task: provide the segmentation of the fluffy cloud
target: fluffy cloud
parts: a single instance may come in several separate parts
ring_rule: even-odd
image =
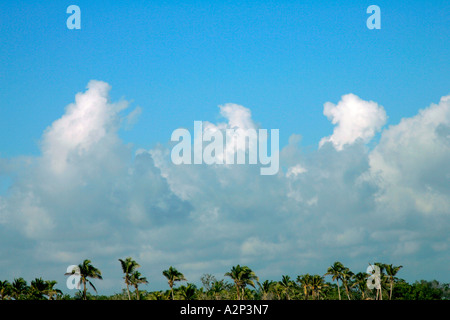
[[[439,103],[419,111],[417,115],[411,118],[402,119],[398,125],[394,125],[383,131],[379,144],[375,148],[369,155],[370,169],[370,178],[380,187],[376,197],[379,203],[387,206],[390,210],[398,212],[416,211],[426,214],[448,214],[450,206],[450,160],[450,96],[444,96]]]
[[[2,277],[26,276],[57,279],[63,290],[65,267],[89,257],[103,272],[106,281],[95,283],[100,292],[118,292],[123,284],[118,258],[132,256],[142,264],[141,272],[151,280],[150,290],[167,287],[160,271],[172,265],[180,269],[191,282],[198,282],[204,272],[221,277],[234,263],[249,264],[262,279],[278,277],[282,274],[321,273],[337,259],[356,271],[364,271],[368,261],[380,261],[405,265],[401,276],[419,277],[434,276],[444,280],[448,239],[449,189],[449,97],[443,97],[440,103],[423,110],[417,115],[383,131],[378,145],[371,151],[364,144],[385,122],[384,110],[374,102],[366,102],[353,95],[346,95],[338,105],[325,107],[337,126],[333,135],[316,150],[307,153],[302,150],[300,135],[293,134],[280,153],[281,171],[275,176],[261,176],[258,165],[174,165],[170,158],[170,144],[160,144],[149,150],[140,149],[135,153],[119,139],[119,128],[141,111],[136,109],[123,116],[129,105],[126,101],[115,103],[109,101],[110,85],[92,80],[84,93],[78,93],[62,117],[49,126],[42,136],[40,158],[1,159],[0,170],[13,178],[7,194],[0,196],[0,243],[0,254],[9,258],[0,263]],[[249,109],[235,104],[224,104],[219,110],[225,121],[216,123],[206,122],[204,127],[220,130],[231,128],[257,128]],[[408,270],[410,264],[425,273]],[[440,263],[430,265],[432,258]],[[355,124],[350,119],[362,119]]]
[[[12,178],[11,185],[6,194],[0,198],[0,228],[4,244],[9,234],[14,232],[15,238],[32,240],[32,252],[17,251],[10,259],[20,259],[25,266],[25,260],[51,263],[50,271],[63,264],[73,264],[87,258],[100,263],[127,255],[136,244],[133,237],[137,230],[155,228],[174,220],[180,225],[189,214],[190,207],[170,191],[165,179],[154,165],[152,157],[147,153],[139,153],[133,156],[131,147],[123,143],[118,136],[118,131],[122,123],[127,124],[126,119],[119,113],[129,107],[126,101],[109,103],[109,84],[99,81],[90,81],[85,92],[76,94],[75,101],[67,107],[65,114],[46,129],[40,143],[42,155],[36,158],[10,159],[7,166]],[[57,270],[52,277],[62,281]],[[15,273],[17,269],[12,268],[7,271]]]
[[[327,142],[331,142],[337,150],[342,150],[345,145],[351,144],[360,139],[367,143],[386,122],[386,114],[383,107],[372,101],[365,101],[353,94],[345,94],[341,99],[336,106],[330,102],[325,102],[323,114],[336,126],[331,136],[325,137],[320,141],[319,146],[323,146]]]

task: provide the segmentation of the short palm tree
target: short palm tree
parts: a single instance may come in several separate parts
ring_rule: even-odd
[[[368,275],[367,273],[359,272],[353,276],[354,283],[353,281],[352,287],[356,287],[361,293],[361,297],[364,301],[365,297],[365,294],[367,286],[367,281]]]
[[[15,300],[20,300],[25,298],[25,297],[28,292],[29,288],[26,281],[21,277],[19,278],[15,278],[11,286],[12,296],[13,296]]]
[[[178,281],[187,281],[183,274],[176,269],[171,266],[170,265],[169,269],[163,271],[162,274],[167,278],[168,282],[171,292],[172,300],[174,300],[174,294],[173,287],[175,282]]]
[[[0,281],[0,300],[6,300],[11,298],[12,288],[10,283],[6,280],[2,281]]]
[[[284,275],[283,274],[282,279],[279,283],[281,287],[282,292],[284,296],[287,300],[290,300],[290,294],[294,286],[294,284],[293,282],[288,275]]]
[[[195,285],[190,283],[188,283],[187,286],[182,285],[179,289],[179,293],[181,297],[185,300],[194,300],[196,296],[196,292],[197,290]]]
[[[136,298],[138,301],[140,298],[138,287],[141,284],[148,284],[146,277],[142,277],[141,273],[139,271],[135,270],[130,276],[129,280],[131,285],[132,284],[135,288]]]
[[[311,279],[311,286],[310,284],[313,300],[320,299],[320,297],[322,293],[322,290],[328,285],[324,282],[324,278],[322,276],[318,275],[313,275]]]
[[[169,300],[169,298],[164,292],[160,291],[153,291],[147,296],[147,300]]]
[[[262,300],[266,300],[269,298],[269,294],[273,287],[275,283],[273,281],[265,280],[263,283],[257,282],[258,285],[262,296]]]
[[[213,295],[215,300],[219,300],[221,296],[224,292],[226,290],[226,286],[224,281],[223,279],[219,281],[216,281],[212,282],[210,291],[212,295]]]
[[[32,299],[40,300],[44,299],[44,295],[48,294],[47,293],[48,285],[46,281],[45,281],[41,278],[37,278],[33,280],[32,279],[30,286],[30,295]]]
[[[62,293],[62,291],[58,289],[54,288],[54,287],[57,283],[56,281],[52,280],[47,280],[46,282],[47,284],[46,293],[48,297],[49,300],[53,300],[53,296],[56,295],[61,295]]]
[[[131,300],[130,292],[129,290],[130,280],[130,276],[135,270],[136,269],[140,267],[140,265],[134,260],[130,257],[128,257],[124,260],[120,259],[117,259],[120,261],[123,273],[125,274],[124,279],[126,284],[127,292],[129,300]]]
[[[83,285],[83,299],[87,301],[87,288],[86,283],[90,283],[88,284],[93,288],[96,293],[97,291],[93,284],[89,279],[89,278],[102,280],[102,278],[101,271],[92,265],[90,260],[86,259],[82,262],[82,263],[78,265],[78,270],[74,269],[73,268],[72,273],[67,273],[64,275],[71,275],[77,273],[75,272],[79,272],[80,278],[79,282],[80,281]]]
[[[237,299],[240,300],[244,293],[245,288],[248,284],[255,288],[254,280],[258,281],[258,277],[256,275],[249,267],[237,265],[238,266],[233,266],[230,272],[225,273],[225,276],[227,276],[234,280],[237,294]]]
[[[312,276],[308,274],[304,274],[306,275],[299,275],[296,280],[299,285],[303,288],[304,294],[304,299],[307,300],[308,300],[309,293],[312,283]]]

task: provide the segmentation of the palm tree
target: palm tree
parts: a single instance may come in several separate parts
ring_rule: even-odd
[[[86,259],[82,263],[78,265],[78,270],[73,269],[71,273],[67,273],[64,275],[70,275],[74,274],[78,271],[80,276],[80,280],[79,280],[83,285],[83,299],[87,301],[86,291],[87,293],[87,288],[86,283],[90,283],[88,284],[93,288],[96,293],[97,291],[93,283],[87,278],[98,279],[102,280],[101,271],[92,265],[90,260]]]
[[[260,291],[262,295],[262,300],[266,300],[268,299],[270,290],[273,288],[274,284],[274,282],[273,281],[265,280],[262,284],[258,281],[257,283],[259,287]]]
[[[287,300],[290,300],[290,293],[293,287],[293,281],[290,280],[290,276],[286,275],[284,275],[283,274],[282,279],[279,283],[282,291]]]
[[[225,276],[227,276],[234,280],[237,294],[237,299],[240,300],[244,293],[245,288],[248,284],[255,288],[254,280],[258,281],[258,277],[256,275],[249,267],[237,265],[232,267],[230,272],[225,273]]]
[[[163,271],[162,274],[167,278],[170,289],[171,290],[172,300],[174,300],[174,292],[173,290],[174,282],[179,281],[187,281],[183,274],[176,269],[171,266],[170,265],[169,269]]]
[[[147,300],[169,300],[169,299],[168,295],[167,295],[161,291],[153,291],[147,296]]]
[[[379,268],[379,271],[380,285],[377,289],[376,296],[377,301],[378,299],[383,300],[382,293],[383,293],[382,290],[383,285],[386,279],[384,271],[385,271],[386,264],[380,263],[381,262],[376,262],[373,264]]]
[[[124,279],[126,284],[128,297],[130,301],[131,299],[130,292],[129,292],[130,276],[135,270],[136,269],[140,267],[140,265],[134,260],[130,257],[128,257],[124,260],[121,259],[117,259],[120,261],[123,273],[125,273]]]
[[[348,300],[351,300],[350,296],[349,287],[349,282],[353,276],[354,275],[352,271],[350,271],[350,269],[346,267],[344,267],[344,268],[341,272],[341,278],[345,289],[347,294]]]
[[[135,288],[136,298],[138,300],[140,299],[140,295],[138,290],[138,286],[141,284],[148,284],[146,277],[142,277],[141,273],[139,271],[135,270],[130,276],[129,280],[131,285],[132,284]]]
[[[6,280],[2,281],[0,281],[0,300],[4,300],[12,298],[11,297],[12,288],[10,283]]]
[[[29,289],[29,288],[26,281],[21,277],[19,278],[15,278],[11,286],[12,292],[12,296],[13,296],[15,300],[20,300],[24,298],[27,293]]]
[[[49,300],[53,300],[53,295],[63,294],[62,293],[62,291],[58,289],[55,289],[54,286],[55,286],[57,282],[53,280],[47,280],[46,282],[47,284],[46,293],[48,297]]]
[[[317,275],[313,275],[311,279],[311,286],[310,284],[313,300],[318,299],[319,299],[322,292],[322,289],[326,287],[327,285],[324,281],[324,280],[323,276]]]
[[[32,299],[36,299],[39,300],[43,299],[45,294],[47,294],[48,284],[41,278],[37,278],[31,281],[30,290],[30,295]]]
[[[326,275],[330,275],[332,276],[332,280],[337,282],[338,292],[339,300],[341,300],[341,298],[339,280],[342,280],[342,271],[344,268],[343,264],[341,262],[337,261],[331,266],[327,269],[327,273],[324,274]]]
[[[352,287],[357,287],[361,293],[363,301],[365,298],[365,293],[367,286],[367,281],[368,275],[367,273],[359,272],[353,276],[354,283],[353,281]]]
[[[223,279],[219,281],[216,281],[212,282],[211,287],[209,292],[213,295],[215,300],[219,300],[222,293],[225,291],[226,287],[224,280]]]
[[[398,272],[403,266],[394,266],[391,264],[387,265],[384,265],[387,277],[387,279],[390,285],[390,289],[389,300],[393,299],[392,298],[392,294],[394,283],[394,282],[399,279],[395,277]]]
[[[306,275],[297,276],[297,280],[296,280],[303,289],[304,290],[304,294],[305,300],[308,300],[308,294],[311,287],[312,281],[312,276],[308,274],[304,274]]]
[[[181,296],[185,300],[194,300],[196,296],[196,287],[194,284],[188,283],[187,286],[182,285],[179,289],[179,292]]]

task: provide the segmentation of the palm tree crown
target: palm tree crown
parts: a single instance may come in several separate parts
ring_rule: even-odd
[[[163,271],[162,273],[167,279],[171,290],[172,296],[172,300],[174,300],[174,296],[173,287],[175,282],[178,281],[187,281],[187,280],[182,273],[177,270],[177,269],[170,266],[169,269]]]
[[[87,299],[86,292],[87,292],[87,288],[86,283],[90,283],[88,284],[93,288],[96,293],[97,291],[93,284],[89,279],[89,278],[102,280],[103,279],[101,273],[101,271],[92,265],[90,260],[86,259],[82,262],[82,263],[78,265],[78,270],[72,270],[72,273],[67,273],[64,275],[68,275],[75,274],[76,271],[79,271],[80,279],[79,281],[83,284],[83,299],[85,300]]]
[[[135,270],[136,269],[140,267],[140,265],[134,260],[130,257],[128,257],[124,260],[120,259],[117,259],[120,261],[123,273],[125,273],[124,279],[126,284],[129,301],[131,298],[129,290],[129,285],[131,284],[130,280],[130,276]]]
[[[254,280],[258,281],[258,277],[256,275],[249,267],[237,265],[238,266],[233,266],[230,272],[225,273],[225,277],[226,276],[230,277],[234,281],[237,293],[237,299],[240,300],[240,297],[243,296],[244,290],[247,285],[252,285],[250,286],[255,287]]]

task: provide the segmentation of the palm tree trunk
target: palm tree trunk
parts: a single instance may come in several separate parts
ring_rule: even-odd
[[[83,279],[83,288],[84,286],[83,293],[83,299],[86,300],[87,300],[86,293],[87,290],[86,285],[86,279]]]
[[[340,287],[339,282],[337,279],[338,291],[339,300],[341,300]]]
[[[127,292],[129,300],[131,300],[131,298],[129,290],[129,285],[127,279],[126,280]]]
[[[240,300],[240,293],[239,286],[236,284],[238,283],[235,284],[236,288],[237,296],[237,300]]]
[[[389,300],[393,299],[392,298],[393,285],[393,281],[391,281],[390,284],[390,289]]]
[[[344,285],[348,299],[348,300],[352,300],[350,298],[348,287],[345,281],[344,284]]]
[[[138,290],[138,286],[136,283],[135,287],[136,291],[136,300],[140,300],[140,295]]]

